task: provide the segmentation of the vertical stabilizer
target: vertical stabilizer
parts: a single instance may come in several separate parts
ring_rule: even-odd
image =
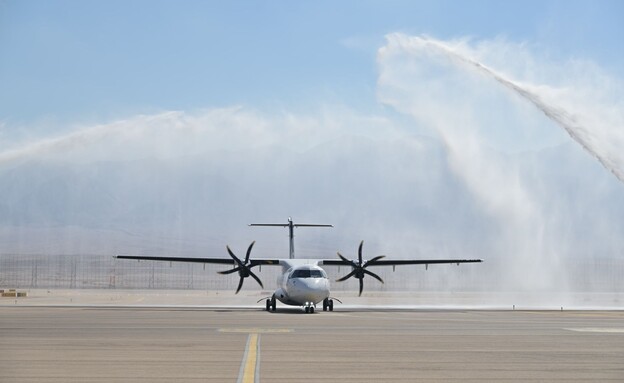
[[[287,227],[289,230],[289,258],[291,259],[295,258],[294,245],[294,227],[333,227],[333,225],[325,224],[294,224],[290,216],[287,223],[279,224],[268,223],[258,224],[249,224],[249,226],[254,226],[277,227]]]

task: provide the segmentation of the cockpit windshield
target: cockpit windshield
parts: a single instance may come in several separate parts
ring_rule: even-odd
[[[291,274],[290,278],[327,278],[321,270],[313,269],[298,269],[300,270],[296,270]]]

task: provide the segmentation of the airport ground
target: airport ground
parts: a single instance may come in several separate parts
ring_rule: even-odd
[[[65,298],[72,304],[59,304],[55,299],[0,304],[0,382],[116,382],[139,381],[153,382],[236,381],[287,382],[311,380],[354,382],[475,381],[511,382],[542,381],[624,381],[624,311],[514,310],[483,310],[337,306],[336,311],[307,314],[296,308],[279,308],[276,313],[268,313],[254,306],[122,305],[86,304],[87,298]]]

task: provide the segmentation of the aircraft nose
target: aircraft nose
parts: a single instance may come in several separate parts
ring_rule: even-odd
[[[328,293],[327,279],[317,278],[316,279],[312,279],[307,281],[306,286],[307,287],[309,291],[314,292],[316,296],[317,295],[316,299],[324,299],[325,295],[327,295]],[[322,298],[318,298],[322,296],[324,297]]]
[[[304,279],[305,286],[312,289],[320,289],[324,288],[326,284],[326,280],[321,278],[310,278],[308,279]]]
[[[310,278],[308,279],[301,279],[294,284],[295,289],[302,300],[318,302],[326,298],[329,294],[329,287],[326,279],[320,278]]]

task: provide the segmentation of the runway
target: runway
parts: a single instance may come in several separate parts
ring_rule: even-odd
[[[334,312],[303,313],[298,309],[282,309],[273,314],[257,309],[231,308],[59,307],[2,306],[0,310],[0,382],[121,382],[134,381],[157,382],[234,382],[238,381],[285,382],[312,380],[352,382],[477,381],[509,382],[544,381],[624,381],[624,311],[534,311],[339,309]]]

